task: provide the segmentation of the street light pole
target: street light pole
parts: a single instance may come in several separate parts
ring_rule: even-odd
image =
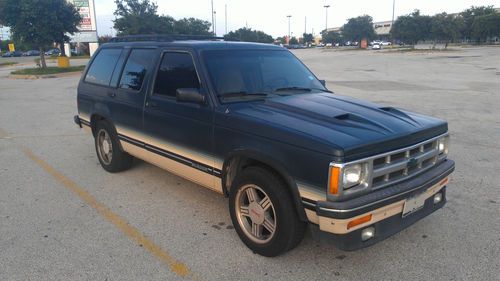
[[[330,5],[324,5],[325,11],[326,11],[325,24],[325,33],[327,32],[328,26],[328,7],[329,9]]]
[[[289,36],[291,36],[290,29],[290,19],[292,16],[291,15],[287,15],[288,21],[288,36],[290,41],[291,37]]]
[[[225,34],[227,34],[227,4],[225,4]]]
[[[214,36],[217,36],[217,22],[216,15],[216,11],[213,12],[214,18]]]
[[[393,9],[392,16],[391,29],[393,24],[394,24],[395,12],[395,0],[393,0]]]
[[[215,31],[214,16],[214,11],[213,0],[211,0],[211,7],[212,23],[212,32],[215,37]]]
[[[307,17],[305,17],[304,28],[304,34],[308,33],[307,32]]]

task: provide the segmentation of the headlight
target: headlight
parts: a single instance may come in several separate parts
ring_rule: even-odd
[[[362,165],[360,164],[355,164],[350,166],[346,166],[343,171],[343,186],[344,188],[348,188],[356,185],[359,184],[362,177]]]
[[[368,183],[368,163],[354,163],[356,164],[344,165],[346,166],[338,165],[334,165],[330,167],[329,188],[329,192],[334,195],[338,195],[340,191],[361,186],[361,188],[367,187]]]
[[[438,140],[438,146],[439,154],[448,154],[449,140],[449,136],[446,136]]]
[[[361,184],[366,183],[367,175],[368,173],[367,168],[367,164],[365,163],[357,163],[359,164],[355,164],[349,165],[344,167],[343,172],[342,178],[343,180],[343,189],[347,189]]]

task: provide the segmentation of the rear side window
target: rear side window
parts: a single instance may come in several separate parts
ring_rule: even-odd
[[[147,70],[151,64],[156,50],[150,49],[133,49],[130,54],[126,64],[123,70],[119,86],[120,88],[136,90],[140,90],[142,86]]]
[[[93,61],[87,73],[85,78],[85,82],[93,83],[100,85],[109,86],[111,78],[117,62],[119,58],[122,51],[121,49],[102,49],[97,55]]]
[[[199,88],[200,85],[198,77],[192,57],[189,53],[175,52],[166,52],[163,56],[161,64],[155,82],[154,93],[159,95],[175,97],[176,95],[176,90],[180,88]]]

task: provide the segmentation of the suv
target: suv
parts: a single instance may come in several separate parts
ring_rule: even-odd
[[[223,41],[209,37],[188,37],[136,36],[116,38],[100,47],[87,66],[78,85],[76,124],[93,133],[98,160],[107,172],[119,172],[130,168],[134,157],[149,162],[228,197],[232,222],[241,240],[253,251],[263,256],[275,256],[295,247],[303,238],[307,225],[326,233],[339,248],[346,250],[355,250],[375,243],[399,231],[445,205],[446,186],[455,163],[448,159],[448,129],[445,121],[398,109],[334,94],[325,87],[325,82],[319,79],[287,49],[275,45]]]

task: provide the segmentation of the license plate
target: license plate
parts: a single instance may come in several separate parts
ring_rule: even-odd
[[[409,198],[405,201],[403,210],[402,217],[404,217],[413,213],[423,208],[425,203],[426,197],[425,191],[424,193],[418,195],[413,197]]]

